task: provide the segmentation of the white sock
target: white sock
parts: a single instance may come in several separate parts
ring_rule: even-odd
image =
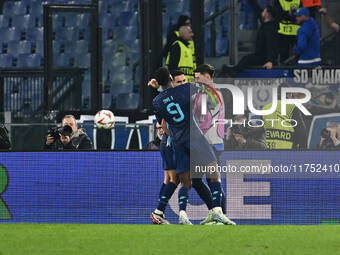
[[[158,210],[157,207],[154,211],[156,214],[163,215],[164,213],[165,212]]]
[[[186,211],[182,210],[179,212],[180,217],[181,216],[187,217]]]
[[[224,213],[223,212],[221,207],[215,207],[211,210],[214,212],[220,214]]]

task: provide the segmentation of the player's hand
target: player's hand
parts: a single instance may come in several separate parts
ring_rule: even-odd
[[[269,61],[263,66],[263,67],[268,70],[272,69],[273,67],[273,63]]]
[[[320,10],[319,8],[319,13],[323,15],[326,15],[327,13],[327,9],[325,8],[321,8]]]
[[[49,134],[48,136],[47,134],[46,141],[46,145],[50,145],[54,142],[54,138]]]
[[[157,81],[156,79],[152,79],[148,82],[148,86],[150,86],[156,89],[158,89],[160,86]]]
[[[66,144],[70,143],[70,137],[69,136],[65,136],[61,134],[59,134],[60,136],[60,140],[64,145],[68,145]]]

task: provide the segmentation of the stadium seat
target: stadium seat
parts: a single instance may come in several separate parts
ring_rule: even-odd
[[[44,40],[43,27],[36,27],[32,28],[29,28],[27,31],[27,40],[36,41],[42,41]]]
[[[20,30],[13,27],[11,28],[0,28],[0,33],[3,41],[13,41],[20,40],[21,38],[21,32]]]
[[[70,41],[76,41],[77,39],[78,29],[74,27],[60,27],[55,30],[56,34],[55,35],[55,40]]]
[[[118,98],[117,99],[117,108],[120,109],[125,110],[132,109],[136,109],[138,108],[139,100],[139,94],[133,93],[127,93],[125,94],[120,94]]]
[[[78,14],[76,17],[76,27],[81,28],[88,28],[90,25],[90,15],[88,14]]]
[[[117,17],[116,15],[109,14],[107,15],[103,15],[100,19],[101,26],[103,29],[112,28],[115,26]]]
[[[31,52],[31,42],[29,41],[26,40],[22,41],[10,41],[8,44],[8,53],[13,55],[20,54],[27,54]]]
[[[12,55],[8,54],[0,54],[0,66],[3,68],[7,68],[12,67]]]
[[[71,56],[68,54],[62,53],[64,54],[59,54],[54,57],[53,61],[53,65],[56,67],[67,67],[71,66],[71,64],[72,56]]]
[[[90,63],[91,55],[90,53],[86,53],[88,54],[80,55],[76,56],[75,61],[75,65],[81,67],[90,67]]]
[[[137,19],[138,17],[137,12],[121,12],[119,18],[119,25],[122,26],[130,26],[137,27],[138,24]]]
[[[20,67],[42,67],[43,65],[43,59],[42,55],[38,54],[20,54],[18,58],[18,62],[17,66]]]
[[[5,1],[3,6],[2,13],[3,13],[9,16],[11,15],[15,15],[15,8],[16,10],[15,2],[13,1]]]
[[[73,50],[76,56],[77,55],[83,55],[89,53],[90,53],[90,42],[85,40],[79,40],[81,41],[76,41],[73,45]]]
[[[77,29],[77,34],[76,32],[77,38],[77,40],[86,40],[90,41],[91,33],[89,28],[79,28],[81,29]]]
[[[39,1],[31,1],[30,6],[30,15],[38,17],[42,17],[43,13],[43,2]],[[42,23],[41,24],[42,26]]]
[[[119,31],[116,37],[116,39],[124,41],[125,43],[133,40],[137,39],[138,35],[137,28],[137,26],[124,26],[120,27]]]
[[[44,55],[44,48],[43,41],[32,41],[31,44],[31,53],[36,53],[42,55]]]

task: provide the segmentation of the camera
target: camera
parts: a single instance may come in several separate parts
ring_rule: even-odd
[[[246,136],[248,135],[248,128],[242,125],[238,124],[234,125],[230,128],[232,133],[235,134],[239,134],[245,137]]]
[[[49,129],[47,134],[51,136],[52,136],[55,141],[59,140],[60,136],[59,134],[62,134],[64,136],[71,136],[71,135],[73,131],[71,127],[67,125],[63,126],[53,127]]]

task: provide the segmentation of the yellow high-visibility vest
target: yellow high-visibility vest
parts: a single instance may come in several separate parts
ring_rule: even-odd
[[[266,148],[270,150],[291,149],[293,148],[293,144],[294,128],[289,126],[293,124],[288,124],[290,119],[292,119],[293,112],[295,108],[295,105],[286,105],[286,115],[281,115],[281,100],[278,100],[278,105],[274,113],[267,115],[263,116],[262,119],[264,121],[264,125],[266,140]],[[271,109],[272,103],[266,105],[261,109],[266,110]],[[283,120],[287,121],[282,125]],[[272,121],[274,120],[280,120],[278,121]]]
[[[192,53],[190,49],[182,42],[178,40],[174,42],[171,47],[177,44],[180,46],[180,50],[181,54],[180,55],[180,59],[178,65],[178,69],[182,71],[185,74],[187,81],[194,79],[194,71],[196,67],[193,61],[192,57]],[[169,52],[166,61],[166,66],[168,66],[170,61],[170,50]]]
[[[299,28],[300,28],[300,25],[293,24],[289,21],[283,21],[285,20],[281,21],[280,20],[278,33],[284,35],[289,35],[296,36]],[[301,0],[294,0],[290,1],[284,0],[279,0],[281,6],[283,10],[283,11],[287,11],[291,10],[292,7],[295,7],[296,11],[300,6],[301,2]]]
[[[193,40],[191,40],[187,43],[189,43],[188,47],[191,51],[192,53],[193,61],[196,69],[196,61],[195,48],[195,44]],[[179,37],[179,31],[175,31],[175,33],[177,37],[178,39]]]

